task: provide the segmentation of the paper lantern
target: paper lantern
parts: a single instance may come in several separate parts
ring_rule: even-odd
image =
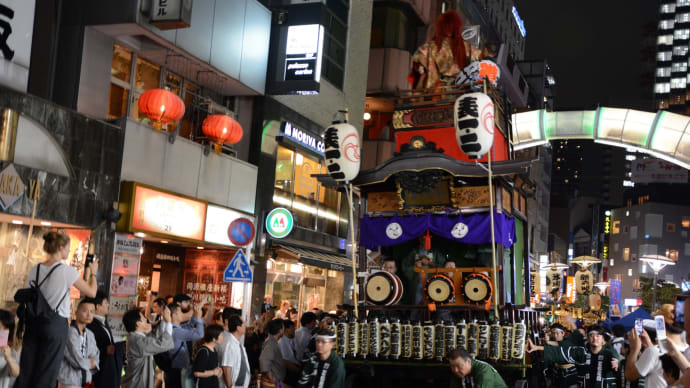
[[[463,95],[456,100],[454,107],[454,118],[456,137],[460,149],[471,158],[478,158],[485,154],[491,149],[494,139],[494,106],[492,100],[485,94],[477,92]]]
[[[580,270],[575,273],[576,289],[579,294],[587,295],[592,291],[593,283],[593,275],[591,271],[587,270]]]
[[[243,135],[243,130],[239,123],[230,116],[217,114],[219,115],[210,115],[203,121],[202,128],[203,133],[211,140],[214,142],[222,144],[235,144],[239,142]]]
[[[551,269],[546,272],[547,287],[550,293],[554,290],[560,290],[562,286],[563,274],[562,270]]]
[[[479,81],[487,79],[492,86],[496,86],[500,77],[500,69],[498,65],[491,60],[482,60],[473,62],[461,70],[455,80],[455,84],[458,85]]]
[[[324,155],[329,174],[338,182],[345,182],[353,180],[358,174],[360,167],[360,147],[361,149],[359,134],[356,128],[347,122],[334,123],[325,130],[324,139],[325,152]]]
[[[180,120],[184,116],[185,110],[185,105],[181,98],[169,91],[164,89],[152,89],[143,93],[138,100],[138,104],[139,112],[153,121],[157,121],[166,124],[173,123]]]

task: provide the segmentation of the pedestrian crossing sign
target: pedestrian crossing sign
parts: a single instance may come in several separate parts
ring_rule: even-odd
[[[234,256],[224,271],[224,282],[245,282],[252,283],[252,271],[249,265],[249,263],[242,249],[238,249]]]

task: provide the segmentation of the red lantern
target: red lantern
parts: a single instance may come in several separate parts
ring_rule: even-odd
[[[214,142],[222,144],[235,144],[239,142],[243,135],[243,130],[239,123],[233,118],[226,115],[210,115],[203,121],[202,128],[203,132],[208,138]]]
[[[159,121],[165,124],[173,123],[178,121],[184,116],[185,110],[184,102],[176,94],[164,89],[152,89],[143,93],[138,100],[138,104],[139,112],[153,121]]]

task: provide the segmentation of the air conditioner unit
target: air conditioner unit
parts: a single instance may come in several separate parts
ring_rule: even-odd
[[[209,115],[216,114],[222,114],[231,116],[235,118],[235,114],[224,106],[217,103],[210,99],[205,99],[200,102],[199,106],[200,106],[201,110],[205,110]]]

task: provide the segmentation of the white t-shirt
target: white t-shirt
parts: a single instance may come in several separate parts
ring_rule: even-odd
[[[251,372],[245,348],[233,335],[230,335],[230,340],[227,344],[221,362],[221,366],[226,367],[230,367],[232,376],[231,380],[234,384],[237,380],[241,367],[242,356],[240,352],[244,353],[246,373],[246,375],[243,388],[248,388],[251,377]],[[222,383],[222,378],[218,378]],[[221,384],[221,386],[225,386],[225,384]]]
[[[635,363],[635,365],[640,375],[645,377],[645,388],[663,388],[668,386],[663,376],[663,371],[660,359],[662,353],[657,344],[646,349]]]
[[[69,293],[69,289],[79,277],[79,274],[75,268],[60,262],[56,262],[51,266],[45,266],[41,264],[35,266],[31,269],[27,278],[27,287],[31,287],[31,282],[36,280],[36,268],[40,266],[38,283],[40,284],[54,266],[59,265],[59,268],[55,269],[48,279],[44,282],[40,288],[43,295],[50,306],[55,309],[62,298],[62,303],[57,309],[58,314],[65,318],[70,318],[70,299],[69,295],[65,296],[66,293]]]

